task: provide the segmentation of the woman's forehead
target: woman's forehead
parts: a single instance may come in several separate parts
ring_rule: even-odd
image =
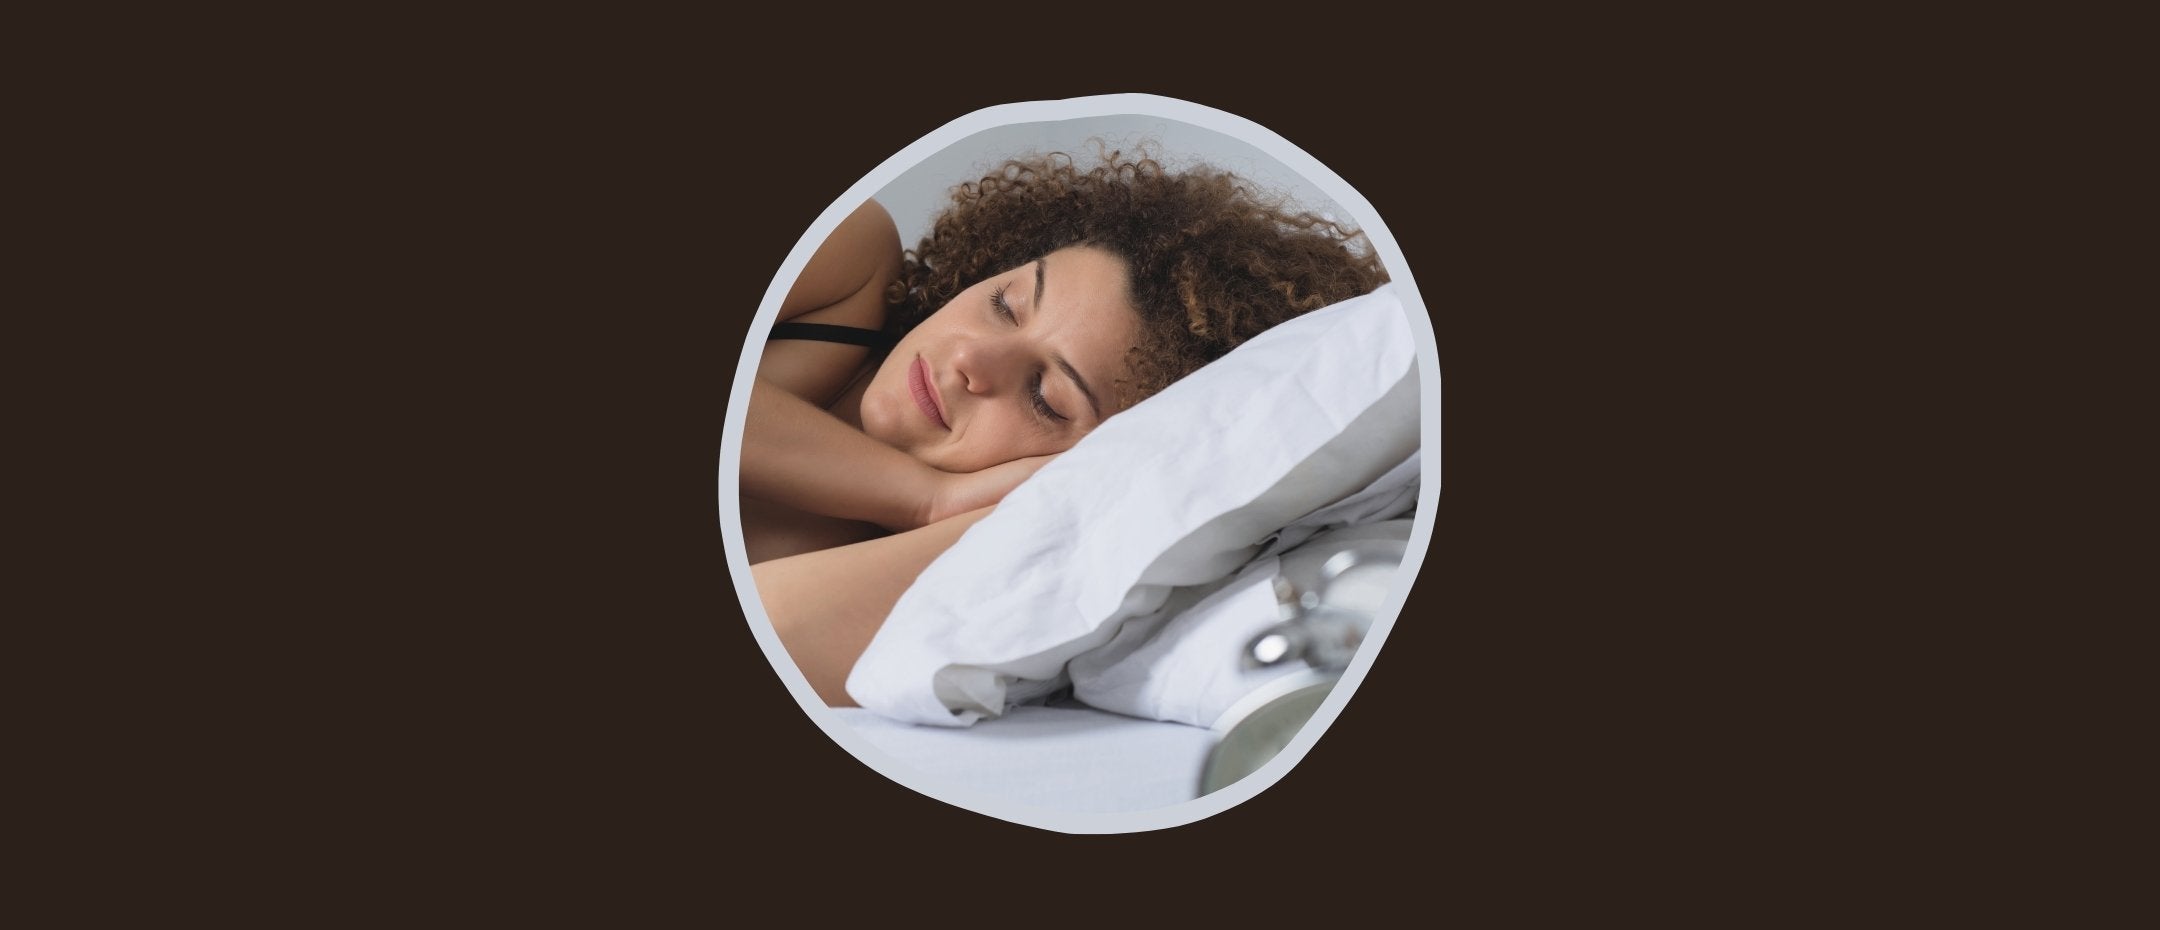
[[[1012,270],[1022,276],[1031,289],[1039,278],[1043,286],[1036,294],[1048,298],[1053,306],[1063,303],[1092,305],[1109,304],[1130,309],[1128,266],[1122,258],[1100,247],[1085,245],[1070,245],[1052,251]]]
[[[1089,393],[1104,402],[1104,416],[1125,405],[1114,399],[1123,393],[1116,386],[1130,378],[1130,355],[1140,329],[1138,316],[1130,303],[1124,260],[1099,248],[1080,246],[1056,250],[1029,265],[1017,283],[1032,299],[1040,298],[1035,310],[1038,333],[1062,366],[1070,365],[1074,373],[1091,386]]]

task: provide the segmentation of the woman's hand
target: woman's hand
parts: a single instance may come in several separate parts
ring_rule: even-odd
[[[952,516],[992,506],[1056,455],[1029,457],[965,474],[941,471],[900,450],[872,438],[795,395],[760,379],[754,386],[744,434],[740,479],[742,494],[819,515],[870,523],[897,532],[928,526]]]
[[[1053,454],[1020,459],[969,473],[937,472],[923,510],[920,525],[931,525],[949,517],[996,505],[1012,490],[1058,455]]]

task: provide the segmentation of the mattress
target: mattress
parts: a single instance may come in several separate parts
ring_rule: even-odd
[[[1089,812],[1137,811],[1173,805],[1196,798],[1205,762],[1218,737],[1206,728],[1129,717],[1080,706],[1021,706],[963,729],[898,722],[859,708],[834,708],[833,712],[863,738],[895,760],[938,782],[1043,808]]]

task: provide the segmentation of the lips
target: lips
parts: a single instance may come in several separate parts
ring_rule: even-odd
[[[942,429],[949,431],[950,427],[942,411],[938,396],[929,376],[929,369],[926,361],[918,357],[910,368],[909,375],[909,385],[912,396],[916,404],[930,420]]]

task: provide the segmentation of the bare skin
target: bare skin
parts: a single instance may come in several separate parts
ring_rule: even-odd
[[[914,530],[839,547],[768,561],[752,566],[753,580],[785,648],[820,698],[830,706],[856,706],[845,690],[845,680],[898,599],[932,561],[993,508],[986,507]]]
[[[761,359],[745,426],[741,478],[744,539],[758,593],[785,646],[823,700],[848,707],[844,680],[898,598],[921,572],[1012,489],[1120,408],[1112,385],[1126,374],[1123,356],[1137,330],[1120,260],[1099,250],[1069,247],[985,280],[958,295],[881,358],[862,346],[773,339]],[[883,291],[901,270],[899,240],[890,217],[873,200],[851,214],[818,250],[782,304],[779,319],[877,329],[884,323]]]
[[[774,434],[774,425],[812,431],[811,440],[831,449],[877,455],[832,428],[837,427],[860,436],[859,427],[845,422],[846,405],[838,403],[862,372],[871,351],[864,347],[811,341],[775,340],[764,348],[752,397],[751,421],[746,428],[742,522],[747,553],[751,563],[872,539],[887,532],[873,521],[829,515],[789,505],[773,498],[787,496],[752,486],[764,462],[746,461],[786,437]],[[781,305],[779,319],[877,329],[886,319],[882,289],[899,275],[901,258],[899,240],[888,215],[872,201],[848,217],[814,255]],[[786,468],[784,461],[767,470]]]

